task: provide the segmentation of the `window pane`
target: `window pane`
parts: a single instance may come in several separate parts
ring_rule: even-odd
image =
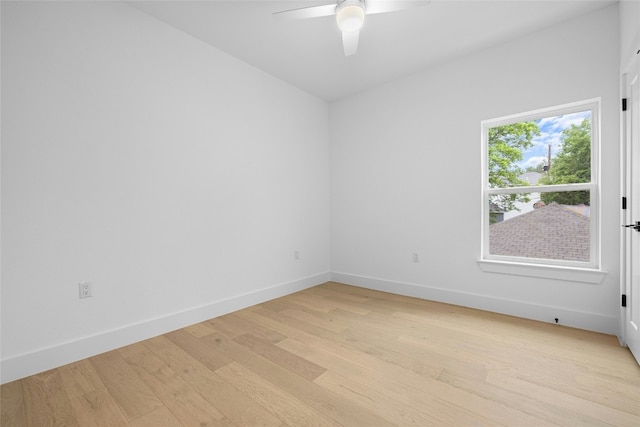
[[[568,261],[590,262],[590,207],[588,191],[573,191],[571,192],[545,193],[521,193],[510,195],[494,195],[490,197],[489,214],[489,254],[496,255]],[[512,208],[507,210],[501,208],[506,202],[502,199],[509,198]],[[560,203],[553,200],[572,201],[576,200],[580,203]]]
[[[501,126],[488,128],[488,180],[490,188],[509,188],[534,185],[548,185],[591,182],[591,110],[575,113],[553,116],[525,122],[519,122]],[[514,206],[504,199],[505,204],[499,207],[510,211]]]

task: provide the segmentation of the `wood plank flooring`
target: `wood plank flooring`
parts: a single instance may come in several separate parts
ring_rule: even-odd
[[[316,287],[1,386],[1,426],[109,426],[158,427],[251,426],[640,426],[640,369],[630,353],[612,336],[331,283]]]

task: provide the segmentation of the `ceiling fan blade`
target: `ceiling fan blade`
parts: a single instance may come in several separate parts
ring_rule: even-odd
[[[292,20],[313,18],[326,16],[335,15],[336,11],[336,3],[332,3],[330,4],[310,7],[302,8],[279,12],[273,13],[273,17],[280,20]]]
[[[344,51],[345,56],[350,56],[356,54],[357,52],[359,37],[359,30],[354,31],[343,31],[342,34],[343,43]]]
[[[430,4],[431,0],[397,0],[393,1],[389,0],[366,0],[366,14],[375,14],[391,12],[412,8],[426,6]]]

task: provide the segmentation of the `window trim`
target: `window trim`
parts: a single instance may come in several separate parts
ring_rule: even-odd
[[[521,263],[493,260],[478,260],[478,266],[484,272],[533,277],[594,284],[600,284],[608,272],[598,269],[561,266],[546,264]]]
[[[518,271],[527,276],[550,277],[558,277],[567,276],[558,272],[566,271],[572,273],[568,277],[578,277],[582,282],[584,274],[574,274],[580,272],[592,272],[606,274],[601,269],[601,234],[600,214],[601,210],[600,195],[601,184],[600,179],[600,160],[601,138],[600,126],[601,98],[592,99],[481,121],[482,162],[481,199],[482,203],[481,216],[481,257],[478,264],[483,271],[487,271],[514,274]],[[590,262],[540,259],[499,255],[491,255],[489,251],[489,196],[495,194],[540,192],[540,186],[529,186],[502,188],[489,188],[488,157],[488,132],[490,128],[521,122],[531,121],[543,118],[591,110],[591,182],[585,183],[544,186],[555,191],[567,191],[586,190],[590,192]],[[604,277],[597,273],[592,280],[584,280],[593,283],[599,282]]]

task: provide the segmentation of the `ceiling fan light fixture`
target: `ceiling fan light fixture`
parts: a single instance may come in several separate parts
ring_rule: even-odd
[[[358,31],[362,27],[365,17],[365,10],[364,3],[360,0],[345,0],[337,6],[336,13],[336,19],[339,29],[344,32]]]

